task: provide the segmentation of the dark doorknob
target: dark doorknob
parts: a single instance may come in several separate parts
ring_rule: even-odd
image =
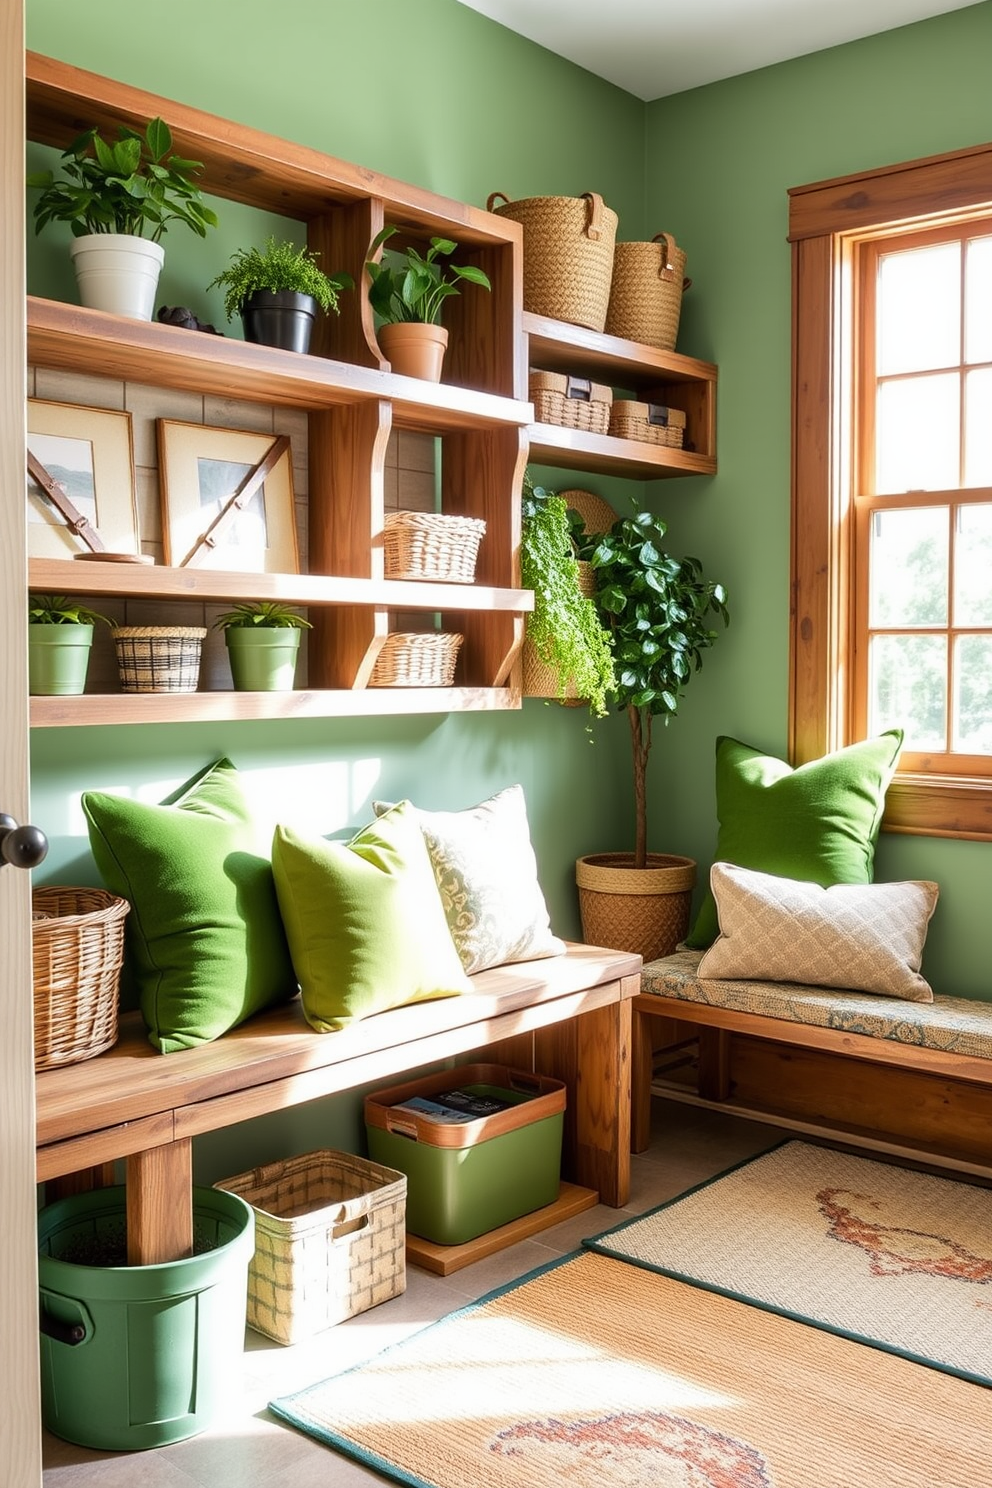
[[[7,814],[0,812],[0,869],[8,864],[23,869],[31,869],[37,866],[45,859],[48,849],[48,837],[38,828],[29,824],[20,827],[14,818]]]

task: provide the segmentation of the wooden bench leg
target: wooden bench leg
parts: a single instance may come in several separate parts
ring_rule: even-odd
[[[127,1232],[129,1265],[145,1265],[171,1262],[191,1256],[193,1247],[192,1212],[192,1145],[190,1139],[181,1139],[127,1157]]]
[[[723,1101],[729,1097],[731,1088],[730,1071],[730,1034],[724,1029],[702,1026],[699,1030],[699,1074],[698,1087],[700,1096],[715,1101]]]
[[[631,1109],[631,1148],[634,1153],[640,1153],[648,1148],[650,1141],[651,1113],[651,1088],[653,1076],[653,1017],[634,1007],[632,1020]]]

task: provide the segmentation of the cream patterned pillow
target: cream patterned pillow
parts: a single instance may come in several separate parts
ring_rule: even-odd
[[[450,930],[465,971],[470,974],[492,966],[563,954],[566,945],[551,932],[549,915],[539,882],[522,787],[514,784],[473,808],[461,811],[417,812]],[[388,803],[372,802],[377,815],[388,809]]]
[[[928,926],[938,898],[938,884],[926,880],[862,885],[838,884],[825,889],[814,883],[782,878],[719,862],[713,864],[710,882],[718,913],[721,934],[701,958],[697,974],[700,978],[760,980],[795,983],[880,994],[918,1002],[933,1001],[932,988],[919,973]]]

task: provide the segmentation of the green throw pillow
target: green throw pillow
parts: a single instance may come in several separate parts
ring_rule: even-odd
[[[165,1054],[214,1040],[264,1007],[295,995],[297,988],[276,898],[270,862],[258,849],[255,826],[235,767],[224,758],[198,773],[164,804],[152,805],[90,790],[82,796],[93,856],[109,890],[128,900],[132,907],[126,922],[128,960],[151,1043]]]
[[[434,875],[414,807],[404,800],[345,843],[304,837],[284,825],[276,828],[271,852],[277,894],[308,1021],[317,1032],[335,1031],[369,1015],[398,1006],[472,991],[446,922]]]
[[[793,769],[785,762],[724,735],[716,741],[716,793],[719,828],[715,860],[785,878],[812,882],[826,888],[838,883],[861,884],[872,882],[874,851],[881,822],[886,791],[896,768],[904,732],[896,728]],[[715,941],[719,928],[712,892],[708,892],[685,944],[703,950]]]

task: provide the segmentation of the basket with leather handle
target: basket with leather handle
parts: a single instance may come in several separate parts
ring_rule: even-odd
[[[611,284],[618,216],[597,193],[588,192],[579,197],[542,196],[510,201],[503,192],[493,192],[487,200],[487,210],[520,223],[523,229],[523,302],[525,311],[603,332],[605,324]]]
[[[605,330],[609,334],[663,350],[674,350],[678,333],[683,292],[691,286],[691,280],[684,277],[686,256],[670,234],[658,233],[648,242],[624,242],[616,244]]]

